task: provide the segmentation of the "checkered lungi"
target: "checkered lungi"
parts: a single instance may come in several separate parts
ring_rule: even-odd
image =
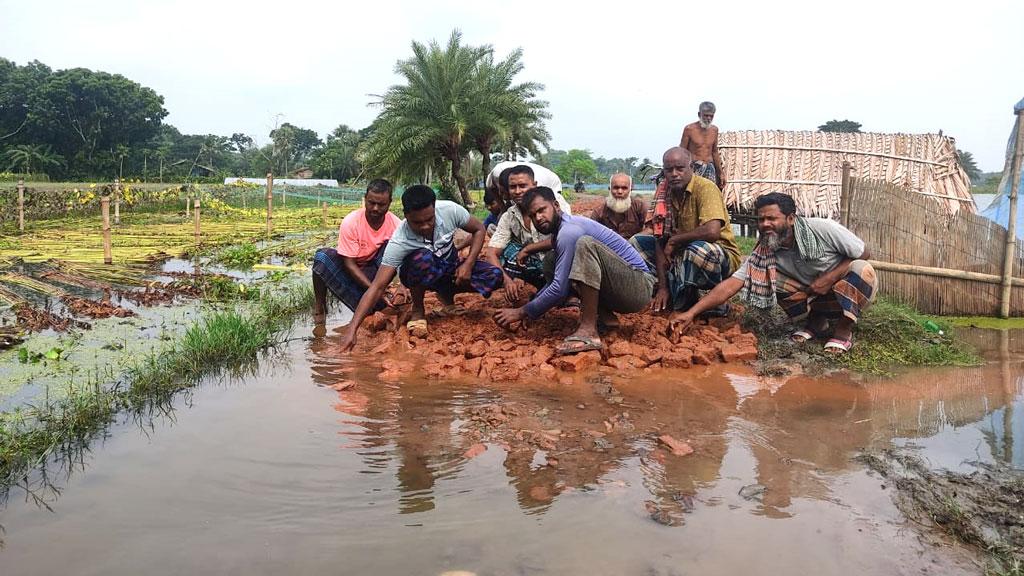
[[[409,288],[422,287],[453,299],[456,292],[454,278],[457,267],[464,261],[459,259],[457,254],[453,249],[448,256],[439,257],[429,250],[424,248],[412,252],[406,256],[399,270],[399,277],[402,284]],[[488,298],[492,292],[502,286],[503,278],[501,269],[481,260],[476,260],[470,279],[470,289]]]
[[[827,294],[819,296],[811,296],[806,291],[808,287],[793,279],[785,276],[781,271],[776,271],[776,296],[780,306],[791,319],[798,320],[805,318],[809,314],[830,319],[838,319],[844,316],[856,323],[863,312],[874,300],[877,291],[878,279],[872,266],[866,260],[854,260],[845,276],[839,280]]]
[[[718,184],[716,167],[713,162],[692,161],[692,166],[694,173],[707,179],[716,184]]]
[[[515,259],[518,254],[522,249],[523,245],[516,242],[509,242],[501,254],[500,259],[504,270],[511,278],[521,279],[537,288],[541,288],[546,284],[543,258],[535,254],[529,255],[525,260],[524,265],[519,265]]]
[[[682,251],[676,251],[666,272],[669,293],[672,299],[672,307],[676,310],[688,310],[696,301],[697,295],[696,290],[711,290],[731,274],[730,259],[720,244],[703,241],[690,242]],[[654,236],[637,234],[629,242],[637,248],[648,262],[651,269],[655,269]]]
[[[342,256],[333,248],[321,248],[314,254],[313,273],[323,280],[329,291],[345,304],[349,309],[354,311],[365,292],[364,288],[352,279],[344,267]],[[379,248],[373,260],[360,268],[369,280],[373,280],[380,266],[381,261],[387,242],[384,242]],[[383,310],[386,304],[380,299],[375,305],[373,311]]]

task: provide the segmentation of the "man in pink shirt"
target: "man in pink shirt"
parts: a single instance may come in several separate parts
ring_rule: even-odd
[[[343,220],[339,228],[337,249],[321,248],[315,253],[312,274],[315,300],[314,305],[314,320],[318,323],[323,322],[326,312],[326,293],[328,289],[351,310],[355,309],[366,290],[371,284],[378,270],[385,247],[401,220],[389,211],[392,198],[392,185],[385,179],[375,179],[370,182],[364,195],[364,207],[349,213]],[[389,296],[385,295],[375,306],[373,310],[380,310],[392,304]]]

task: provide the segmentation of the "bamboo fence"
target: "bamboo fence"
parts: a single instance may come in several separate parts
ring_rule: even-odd
[[[887,181],[904,190],[926,196],[949,214],[976,211],[970,191],[970,182],[959,163],[953,138],[935,134],[902,134],[771,131],[735,131],[721,133],[718,144],[722,157],[727,184],[723,192],[726,203],[732,210],[749,211],[758,196],[771,192],[785,192],[794,197],[801,212],[806,215],[836,218],[839,211],[843,163],[850,162],[853,177]]]
[[[999,314],[1001,294],[1000,278],[1003,271],[1003,249],[1007,236],[1005,228],[981,215],[964,211],[951,216],[941,204],[926,196],[911,193],[888,182],[850,178],[849,228],[866,242],[873,261],[881,261],[877,267],[880,285],[880,293],[906,303],[925,313],[961,316],[981,315],[992,316]],[[1014,260],[1015,275],[1010,300],[1010,316],[1024,316],[1024,278],[1020,275],[1024,262],[1024,245],[1018,240]],[[903,265],[886,268],[885,263]]]

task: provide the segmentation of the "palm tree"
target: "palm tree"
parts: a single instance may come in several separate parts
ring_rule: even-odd
[[[513,161],[522,156],[530,155],[537,159],[541,154],[540,147],[549,148],[550,135],[544,125],[542,118],[526,116],[518,119],[511,127],[508,138],[504,144],[503,155],[508,159]]]
[[[163,184],[163,175],[164,163],[171,150],[171,146],[166,143],[162,143],[155,150],[154,154],[159,160],[159,182]]]
[[[31,175],[34,167],[41,168],[48,166],[60,166],[64,165],[63,157],[53,152],[50,146],[22,144],[13,146],[4,152],[3,157],[8,163],[6,170],[13,171],[19,168],[27,175]]]
[[[972,153],[958,149],[957,150],[957,156],[961,166],[972,183],[976,183],[981,179],[982,173],[973,157]]]
[[[362,157],[364,165],[371,170],[402,178],[426,173],[428,168],[435,166],[438,157],[450,163],[450,174],[457,184],[462,203],[467,206],[473,206],[462,171],[462,164],[468,148],[467,136],[471,134],[472,118],[481,113],[477,110],[483,93],[478,83],[480,63],[493,53],[491,46],[477,47],[462,45],[460,31],[454,30],[446,46],[442,47],[435,41],[426,46],[413,41],[413,58],[397,62],[396,71],[407,83],[390,87],[377,104],[382,110],[375,122],[375,129],[364,144]]]
[[[475,99],[478,103],[470,119],[471,137],[474,148],[482,157],[482,169],[484,178],[489,173],[492,151],[502,141],[511,139],[517,127],[534,123],[543,127],[543,120],[551,117],[546,110],[547,102],[534,99],[536,95],[544,86],[533,82],[512,85],[513,79],[523,69],[521,49],[517,49],[502,61],[495,63],[491,54],[480,62],[476,87],[480,94]],[[537,150],[536,142],[530,141],[530,149]],[[547,133],[543,131],[544,144],[547,144]]]

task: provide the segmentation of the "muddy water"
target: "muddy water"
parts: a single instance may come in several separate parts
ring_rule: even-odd
[[[131,422],[119,425],[67,476],[51,477],[61,494],[36,486],[53,511],[45,511],[16,490],[0,515],[6,545],[0,552],[1,574],[188,574],[193,573],[432,574],[461,569],[481,574],[978,574],[969,554],[953,545],[935,546],[895,510],[884,482],[850,458],[865,447],[916,446],[933,464],[960,467],[970,460],[1004,460],[1024,468],[1024,361],[1011,353],[975,369],[915,371],[891,380],[809,379],[765,380],[737,367],[661,373],[655,380],[608,374],[561,383],[510,384],[438,383],[411,376],[401,383],[377,383],[372,359],[340,359],[334,335],[311,342],[295,341],[245,381],[209,381],[143,430]],[[695,453],[676,457],[655,444],[661,433],[689,442]],[[488,448],[470,459],[465,452],[478,441]],[[347,379],[357,384],[340,392],[327,387]]]

